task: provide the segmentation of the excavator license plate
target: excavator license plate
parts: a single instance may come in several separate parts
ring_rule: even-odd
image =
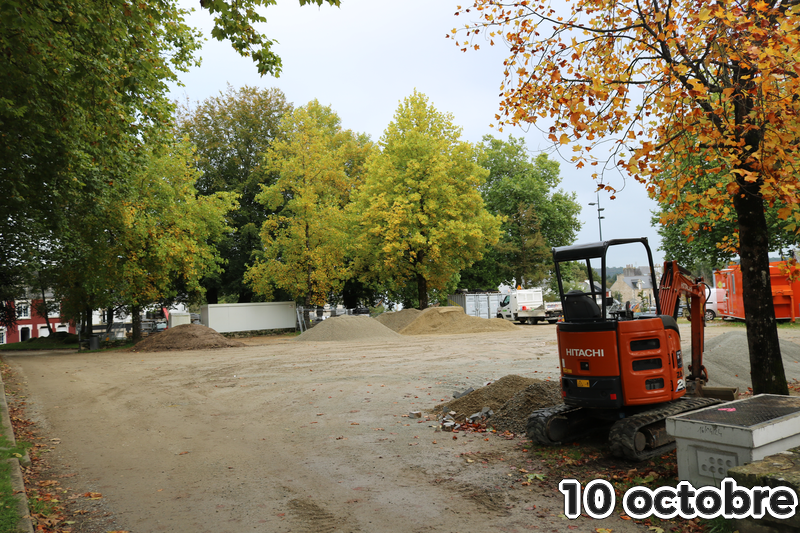
[[[581,379],[577,380],[577,386],[580,387],[585,388],[589,388],[590,386],[590,381],[588,380],[579,380]]]

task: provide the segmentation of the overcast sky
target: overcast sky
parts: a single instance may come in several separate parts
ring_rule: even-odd
[[[509,134],[524,138],[532,156],[551,147],[544,135],[535,128],[528,130],[506,128],[502,134],[491,127],[498,109],[503,60],[508,55],[502,46],[492,46],[480,39],[481,50],[463,53],[445,36],[455,27],[463,27],[465,19],[454,16],[458,2],[446,0],[342,0],[341,8],[309,6],[300,8],[298,0],[279,0],[279,4],[263,11],[269,22],[258,30],[279,42],[275,49],[284,63],[280,78],[260,77],[253,62],[236,54],[228,42],[222,43],[210,38],[211,16],[198,10],[188,21],[201,30],[208,39],[201,53],[202,65],[181,76],[184,87],[175,87],[171,93],[175,99],[201,101],[225,91],[228,84],[237,89],[245,85],[264,88],[276,87],[282,90],[289,101],[298,106],[316,98],[339,114],[345,128],[369,134],[376,142],[392,118],[400,102],[416,89],[425,94],[439,111],[452,113],[456,124],[463,128],[463,139],[478,143],[486,133],[506,139]],[[650,223],[651,213],[658,205],[648,198],[644,186],[629,179],[626,186],[620,174],[605,178],[614,186],[623,188],[612,202],[606,193],[600,193],[603,239],[648,237],[657,264],[663,260],[658,234]],[[550,154],[560,164],[563,190],[574,191],[583,208],[580,218],[583,224],[576,243],[596,242],[600,239],[596,206],[587,205],[597,200],[595,183],[589,170],[579,170],[556,154]],[[631,247],[614,255],[610,266],[647,265],[646,255]],[[197,7],[199,0],[180,0],[185,7]]]

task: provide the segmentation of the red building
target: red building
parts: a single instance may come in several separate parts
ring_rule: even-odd
[[[17,310],[17,326],[11,330],[6,330],[6,328],[0,328],[0,344],[13,343],[24,341],[33,338],[44,337],[49,335],[45,317],[41,316],[35,311],[34,306],[42,300],[18,300],[14,302]],[[49,314],[50,325],[54,332],[62,332],[76,333],[75,327],[66,321],[61,319],[59,312]]]

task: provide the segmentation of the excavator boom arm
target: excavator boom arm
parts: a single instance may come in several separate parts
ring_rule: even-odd
[[[662,308],[676,318],[678,301],[682,295],[690,298],[690,312],[692,337],[691,341],[692,359],[688,380],[700,380],[707,381],[708,377],[703,364],[704,338],[704,306],[706,298],[705,291],[705,285],[702,277],[693,279],[690,272],[678,265],[676,261],[665,261],[661,282],[658,290],[658,294]]]

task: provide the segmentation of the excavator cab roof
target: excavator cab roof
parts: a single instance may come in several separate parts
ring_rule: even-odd
[[[559,263],[576,261],[585,262],[587,280],[589,284],[589,290],[584,295],[584,299],[590,299],[594,303],[604,302],[597,307],[599,312],[583,313],[579,314],[581,320],[606,320],[608,303],[605,302],[610,299],[607,295],[606,281],[607,277],[606,268],[606,255],[609,248],[614,246],[632,244],[642,244],[646,251],[652,279],[652,286],[656,288],[655,272],[653,265],[652,253],[646,237],[639,238],[616,239],[570,246],[554,247],[552,251],[559,290],[566,317],[566,310],[567,304],[578,300],[578,295],[573,291],[565,292]],[[592,259],[600,259],[599,285],[594,281],[598,273],[593,270]],[[661,313],[656,290],[654,291],[657,313]],[[580,309],[588,308],[587,304]]]

